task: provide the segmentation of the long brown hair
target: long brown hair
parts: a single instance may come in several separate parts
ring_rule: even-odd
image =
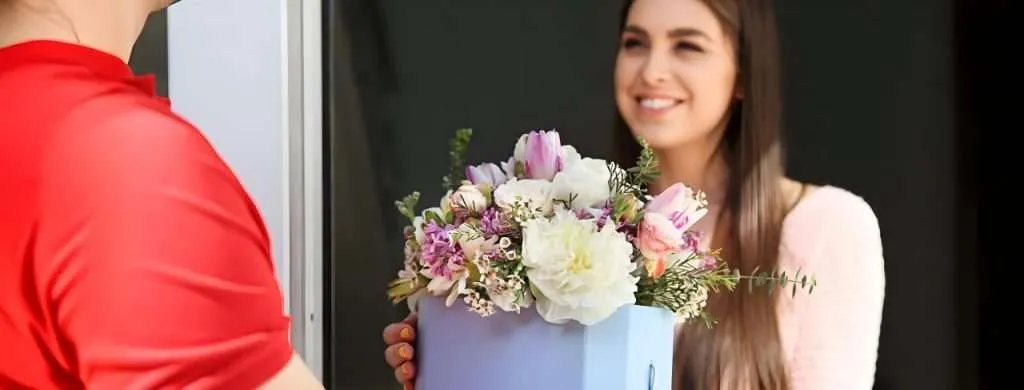
[[[737,52],[738,69],[737,81],[744,97],[733,104],[721,147],[728,163],[729,177],[723,210],[714,244],[721,247],[723,256],[730,266],[748,275],[758,266],[761,270],[772,270],[778,263],[781,229],[786,207],[779,186],[783,172],[780,130],[782,114],[777,40],[773,6],[769,0],[702,0],[714,13],[727,34],[733,39]],[[718,294],[709,299],[708,309],[720,322],[710,330],[698,321],[684,327],[676,341],[675,388],[700,390],[739,389],[785,390],[789,387],[776,313],[778,289],[772,294],[757,288],[748,295],[745,284],[735,292]],[[624,121],[619,118],[615,144],[620,148],[617,160],[627,166],[636,161],[639,149]],[[629,0],[623,10],[621,30],[624,26],[633,1]]]

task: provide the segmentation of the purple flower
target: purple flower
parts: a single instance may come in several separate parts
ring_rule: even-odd
[[[675,211],[670,215],[669,219],[677,229],[682,230],[686,227],[690,225],[689,222],[689,217],[680,211]]]
[[[695,251],[693,252],[699,251],[700,247],[700,241],[702,240],[703,236],[702,232],[698,231],[688,231],[683,234],[683,242],[684,240],[683,248],[684,250]]]
[[[517,162],[523,162],[526,178],[533,179],[552,180],[556,174],[562,169],[563,150],[558,132],[552,131],[533,131],[520,137],[515,149],[514,157]]]
[[[493,207],[483,211],[480,221],[480,225],[481,229],[486,236],[491,236],[503,233],[505,229],[505,225],[498,209]]]
[[[610,220],[612,212],[611,208],[607,207],[597,208],[580,209],[576,211],[577,218],[582,219],[596,219],[596,224],[598,229],[602,229]]]
[[[461,269],[464,263],[464,257],[461,250],[455,242],[450,241],[450,233],[456,228],[450,225],[443,227],[432,221],[424,227],[424,234],[425,238],[421,251],[421,256],[428,275],[433,278],[440,277],[450,279],[454,271]]]
[[[708,254],[704,254],[698,262],[698,266],[704,269],[715,269],[718,265],[718,260],[715,256]]]
[[[481,165],[473,166],[471,165],[466,167],[465,177],[473,184],[478,185],[485,183],[490,184],[493,188],[506,182],[508,178],[498,165],[491,163],[486,163]]]

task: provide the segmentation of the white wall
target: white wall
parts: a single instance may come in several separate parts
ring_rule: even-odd
[[[169,93],[174,109],[195,123],[210,139],[250,192],[264,216],[272,238],[274,260],[282,281],[287,281],[286,230],[286,154],[285,143],[287,125],[284,86],[285,67],[282,40],[282,25],[279,0],[201,0],[183,2],[170,9],[168,19]]]
[[[322,331],[320,315],[322,298],[319,273],[322,264],[321,147],[319,59],[319,1],[283,0],[185,0],[171,7],[168,14],[169,96],[175,109],[202,130],[238,176],[263,214],[270,236],[276,270],[286,301],[286,310],[293,318],[292,342],[319,377],[321,372]]]

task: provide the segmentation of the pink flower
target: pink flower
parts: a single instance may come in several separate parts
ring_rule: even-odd
[[[645,265],[649,274],[654,278],[660,277],[665,270],[666,257],[672,253],[696,246],[696,236],[688,233],[688,229],[702,217],[706,214],[703,201],[692,189],[678,182],[667,189],[650,201],[644,209],[644,216],[638,228],[637,244],[642,254],[647,261]]]
[[[671,220],[658,213],[646,213],[638,228],[637,244],[642,254],[647,261],[645,265],[651,277],[656,278],[661,276],[665,269],[665,262],[668,255],[681,249],[685,243],[682,233]]]
[[[448,200],[450,208],[458,213],[479,213],[485,210],[489,204],[486,195],[476,186],[466,181],[456,190]]]
[[[715,256],[709,254],[705,254],[699,259],[698,264],[701,268],[706,269],[712,269],[718,267],[718,261]]]
[[[677,229],[681,235],[685,232],[696,222],[707,213],[702,200],[693,190],[681,183],[676,183],[651,200],[644,209],[645,214],[657,214],[668,218]]]
[[[526,178],[533,179],[538,179],[550,181],[563,167],[563,150],[558,132],[552,131],[533,131],[523,135],[517,143],[514,154],[514,160],[523,163]]]
[[[467,166],[465,174],[467,179],[473,183],[471,184],[479,185],[485,183],[489,184],[492,188],[503,184],[507,181],[507,177],[500,167],[493,163],[486,163],[476,166]]]

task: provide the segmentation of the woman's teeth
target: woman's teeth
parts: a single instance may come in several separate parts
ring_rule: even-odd
[[[654,99],[640,99],[640,105],[645,108],[652,109],[662,109],[670,107],[675,105],[679,103],[679,101],[675,99],[669,99],[658,98]]]

